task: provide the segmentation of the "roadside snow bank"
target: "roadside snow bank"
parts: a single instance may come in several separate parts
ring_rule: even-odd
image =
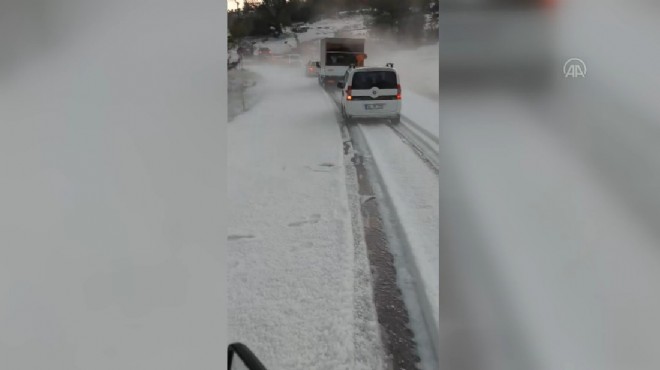
[[[368,57],[366,61],[366,65],[371,66],[385,66],[386,63],[393,63],[400,75],[402,87],[433,100],[438,101],[439,97],[439,44],[434,44],[412,49],[404,49],[394,44],[368,40],[366,44],[366,52]]]
[[[259,48],[265,47],[270,49],[271,53],[274,55],[281,55],[290,53],[296,49],[297,45],[297,40],[293,37],[282,37],[280,38],[270,38],[264,41],[260,41],[254,44],[255,48],[255,52],[258,52]]]
[[[260,98],[260,91],[258,87],[261,77],[255,73],[248,67],[244,68],[239,68],[228,71],[228,118],[231,123],[235,117],[249,110],[257,104]]]

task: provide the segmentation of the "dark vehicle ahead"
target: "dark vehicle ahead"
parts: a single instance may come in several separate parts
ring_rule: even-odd
[[[272,56],[271,50],[269,48],[265,47],[262,47],[258,49],[258,54],[259,58],[263,60],[268,59]]]

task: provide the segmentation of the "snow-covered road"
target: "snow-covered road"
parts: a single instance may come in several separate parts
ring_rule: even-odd
[[[254,71],[264,76],[261,102],[253,109],[237,117],[229,127],[229,217],[228,244],[229,318],[230,338],[249,345],[269,368],[303,369],[382,368],[382,355],[369,278],[358,272],[368,269],[366,259],[354,259],[355,243],[348,201],[341,134],[330,102],[314,80],[304,78],[302,69],[287,70],[283,68],[254,66]]]
[[[344,145],[333,102],[313,79],[303,77],[303,70],[253,64],[249,69],[261,75],[258,104],[232,121],[229,126],[229,196],[232,216],[228,233],[230,302],[229,318],[231,339],[242,341],[255,350],[267,366],[290,369],[329,368],[396,368],[408,355],[394,354],[402,344],[388,340],[383,344],[383,336],[405,335],[405,326],[393,329],[398,319],[377,316],[378,309],[395,303],[381,302],[372,290],[382,276],[372,276],[374,261],[368,260],[360,214],[364,195],[359,195],[356,169]],[[413,328],[423,364],[434,363],[432,345],[437,342],[438,313],[438,191],[437,176],[386,123],[371,127],[363,126],[365,145],[374,150],[366,160],[374,162],[380,172],[379,187],[386,189],[391,212],[404,231],[404,244],[389,252],[405,259],[395,263],[400,287],[417,289],[414,301],[404,292]],[[418,99],[404,112],[433,138],[424,138],[437,148],[436,104],[427,98],[410,93]]]
[[[251,93],[259,96],[257,106],[230,123],[230,162],[232,207],[245,216],[234,218],[230,244],[230,257],[242,272],[244,281],[231,276],[237,285],[255,291],[237,302],[237,308],[229,313],[242,319],[240,337],[249,336],[259,351],[268,352],[268,361],[291,368],[310,366],[288,362],[288,358],[297,356],[301,345],[313,346],[311,341],[317,329],[305,326],[308,319],[345,322],[344,331],[325,336],[315,346],[327,347],[328,343],[341,342],[345,347],[330,345],[332,356],[342,352],[339,364],[361,357],[360,352],[371,351],[362,365],[375,367],[414,368],[420,359],[423,368],[435,368],[438,342],[438,181],[437,177],[438,129],[437,44],[391,54],[393,48],[374,43],[372,66],[394,61],[401,67],[404,97],[402,123],[395,129],[384,123],[358,126],[360,141],[352,136],[353,129],[344,131],[346,168],[340,166],[342,139],[331,93],[329,98],[313,79],[303,77],[302,70],[253,65],[246,67],[260,74],[262,81]],[[277,267],[297,259],[298,249],[286,246],[300,239],[309,244],[331,237],[322,235],[331,235],[340,255],[324,256],[312,248],[305,249],[311,264],[306,270]],[[307,306],[296,306],[302,295],[293,290],[289,293],[271,281],[285,280],[287,289],[309,290],[317,285],[316,264],[330,266],[338,281],[320,287],[319,296],[326,297]],[[323,307],[328,299],[338,308],[349,309],[351,300],[347,284],[355,278],[354,307],[370,308],[365,316],[358,315],[353,322],[318,310],[314,317],[305,312],[313,307]],[[286,351],[279,351],[271,339],[244,324],[256,315],[261,323],[265,319],[278,324],[272,335],[300,337],[301,343],[289,343]],[[288,226],[286,221],[273,222],[294,214],[307,226],[307,214],[324,216],[313,220],[314,234],[308,236]],[[364,222],[364,226],[352,220],[353,236],[326,223],[334,219],[326,213],[339,208],[351,208],[351,213],[339,213],[334,220],[345,227],[351,227],[350,215]],[[286,295],[276,305],[263,297],[253,285],[264,285],[259,279],[268,279],[273,296]],[[262,43],[276,52],[284,51],[291,40],[279,39]],[[254,282],[248,277],[253,273],[239,263],[245,259],[257,265],[256,270],[265,272]],[[277,313],[278,307],[295,306],[297,322]],[[344,341],[352,326],[358,334],[367,329],[368,335],[356,335],[353,342]],[[374,226],[369,219],[391,218],[391,222]],[[424,65],[420,67],[404,64],[412,56]],[[380,334],[372,330],[374,314],[378,316]],[[371,162],[369,171],[356,162]],[[259,233],[269,224],[268,238]],[[347,24],[357,25],[359,18],[346,20]],[[365,203],[374,195],[377,206]],[[385,364],[377,365],[384,352]],[[330,21],[330,28],[342,28]],[[309,351],[311,356],[318,356],[315,349]],[[287,188],[298,189],[295,196]],[[322,178],[315,171],[326,171]],[[246,311],[242,306],[257,306]],[[336,164],[325,168],[325,163]]]

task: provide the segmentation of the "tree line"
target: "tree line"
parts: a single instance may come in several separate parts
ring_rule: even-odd
[[[337,16],[339,12],[364,10],[368,8],[374,23],[370,25],[377,30],[401,39],[412,40],[417,40],[424,37],[424,26],[426,22],[426,15],[433,11],[436,0],[289,0],[264,0],[256,4],[247,1],[241,9],[229,12],[229,31],[232,39],[240,39],[247,36],[276,36],[282,33],[283,28],[299,22],[303,23],[312,22],[320,18]]]

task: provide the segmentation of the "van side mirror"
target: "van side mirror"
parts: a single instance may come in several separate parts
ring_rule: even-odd
[[[267,370],[266,368],[252,352],[248,347],[241,343],[236,342],[229,345],[228,350],[228,370]]]
[[[344,83],[342,82],[338,82],[337,85],[338,88],[343,89],[344,87]]]

